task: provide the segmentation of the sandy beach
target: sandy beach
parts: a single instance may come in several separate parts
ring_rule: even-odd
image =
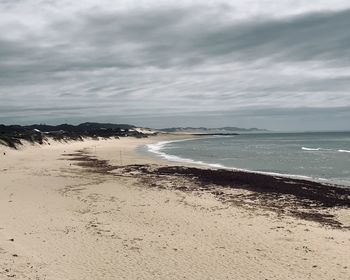
[[[68,143],[52,142],[48,145],[25,145],[17,151],[0,145],[0,279],[36,279],[59,280],[96,279],[350,279],[350,211],[342,197],[338,204],[317,209],[317,202],[324,203],[323,198],[316,201],[316,208],[299,211],[294,211],[296,207],[305,207],[304,203],[300,202],[288,193],[275,200],[267,194],[263,194],[257,189],[218,187],[200,180],[190,172],[182,173],[170,167],[180,164],[167,162],[136,152],[139,146],[164,140],[189,138],[182,135],[165,135],[139,139],[130,137],[118,139],[77,141]]]

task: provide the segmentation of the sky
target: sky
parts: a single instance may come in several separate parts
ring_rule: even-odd
[[[204,1],[156,0],[89,0],[79,1],[57,0],[0,0],[0,123],[11,124],[44,123],[48,124],[69,123],[74,124],[87,121],[126,123],[155,128],[178,126],[197,126],[218,127],[225,126],[256,127],[279,131],[330,130],[350,130],[350,1],[330,0],[240,0]]]

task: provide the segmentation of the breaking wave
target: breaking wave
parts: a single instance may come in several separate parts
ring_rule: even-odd
[[[214,164],[206,163],[202,161],[198,161],[188,158],[184,158],[162,152],[162,149],[167,145],[171,143],[181,142],[186,141],[197,140],[195,139],[181,139],[183,140],[163,141],[157,143],[151,144],[146,145],[148,151],[160,156],[160,157],[169,161],[185,163],[194,164],[204,165],[216,168],[218,168],[229,169],[223,165],[219,164]]]
[[[199,139],[194,139],[190,138],[192,139],[187,139],[167,141],[163,141],[152,144],[147,144],[146,147],[148,151],[166,160],[174,162],[186,163],[191,164],[202,165],[215,168],[222,169],[240,171],[251,173],[259,174],[263,174],[273,176],[280,176],[290,178],[294,178],[310,180],[327,180],[323,178],[315,178],[310,176],[300,175],[288,174],[275,172],[257,171],[252,171],[252,170],[233,167],[229,167],[218,163],[209,163],[205,162],[177,156],[168,154],[162,151],[165,147],[167,145],[172,143],[188,141],[197,140]]]
[[[305,151],[330,151],[344,153],[350,153],[350,150],[346,150],[342,149],[336,150],[321,148],[314,148],[302,147],[301,149]]]
[[[319,151],[322,149],[320,148],[311,148],[303,147],[300,149],[307,151]]]

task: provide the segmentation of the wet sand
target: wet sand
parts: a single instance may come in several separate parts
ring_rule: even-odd
[[[61,143],[39,146],[27,146],[17,151],[0,146],[0,279],[343,279],[349,279],[350,240],[349,227],[350,223],[349,194],[348,190],[305,181],[239,172],[208,170],[166,162],[138,154],[135,149],[140,145],[171,139],[182,139],[184,135],[152,137],[145,139],[125,138],[118,140],[108,140]]]

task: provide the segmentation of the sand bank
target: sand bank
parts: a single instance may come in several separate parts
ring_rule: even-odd
[[[135,149],[140,145],[168,139],[169,135],[144,139],[124,138],[117,140],[89,141],[24,147],[18,151],[0,147],[0,279],[216,279],[349,279],[350,240],[349,231],[346,227],[350,225],[350,213],[347,207],[339,206],[328,209],[319,209],[315,206],[316,212],[329,213],[341,226],[333,225],[296,216],[263,202],[269,200],[249,189],[236,189],[214,186],[198,179],[191,173],[187,174],[152,172],[173,164],[138,154]],[[295,203],[291,208],[303,206]],[[171,138],[181,139],[182,135]]]

